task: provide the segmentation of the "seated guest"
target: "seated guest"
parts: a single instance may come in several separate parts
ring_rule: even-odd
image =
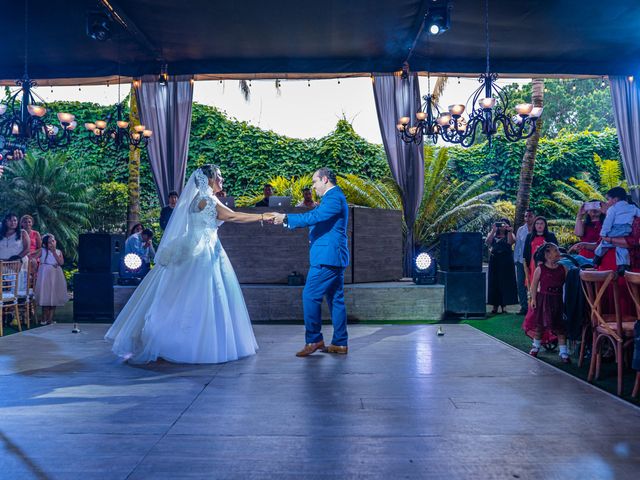
[[[161,229],[165,230],[170,218],[173,211],[177,203],[179,196],[176,191],[170,191],[168,197],[168,205],[162,208],[159,221]]]
[[[19,224],[17,215],[9,212],[4,218],[0,227],[0,260],[8,261],[21,260],[26,263],[26,259],[30,250],[30,238],[26,231],[23,230]]]
[[[215,193],[216,197],[221,198],[226,198],[227,196],[226,192],[224,189]]]
[[[28,256],[30,249],[30,240],[29,236],[20,226],[17,215],[8,212],[3,219],[0,228],[0,260],[5,261],[13,261],[20,260],[22,263],[21,271],[18,277],[18,287],[19,291],[25,291],[27,287],[27,274]],[[13,318],[12,325],[17,326],[17,319]]]
[[[125,243],[125,256],[130,253],[134,253],[140,256],[144,264],[149,265],[154,258],[155,252],[152,241],[153,237],[153,231],[149,229],[145,229],[139,233],[135,233],[128,238]]]
[[[311,189],[307,187],[302,190],[303,196],[303,200],[296,205],[296,207],[301,207],[305,208],[312,209],[318,206],[318,203],[317,203],[313,200],[312,193]]]
[[[39,324],[44,325],[55,323],[53,319],[56,307],[63,307],[68,301],[67,285],[65,277],[61,267],[64,263],[64,258],[61,251],[57,248],[55,237],[50,234],[46,234],[42,239],[42,250],[40,260],[40,265],[35,287],[35,302],[42,307],[43,316]]]
[[[258,202],[253,206],[258,207],[268,207],[269,205],[269,199],[273,194],[273,189],[272,185],[268,184],[265,184],[263,190],[264,198],[260,201]]]

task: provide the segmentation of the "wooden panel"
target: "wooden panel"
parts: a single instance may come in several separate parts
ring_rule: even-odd
[[[306,278],[309,267],[309,251],[308,228],[290,230],[277,225],[243,224],[226,223],[220,229],[220,238],[223,246],[229,257],[240,283],[277,284],[286,284],[288,275],[293,271],[301,272]],[[274,210],[267,208],[241,208],[236,210],[251,213],[260,213]],[[352,213],[350,208],[350,217],[347,235],[350,251],[352,232]],[[351,264],[345,271],[345,283],[352,283],[352,269]],[[290,208],[286,212],[297,213],[304,213],[309,210],[298,208]]]
[[[397,210],[374,209],[354,207],[352,215],[353,221],[353,262],[354,283],[390,281],[399,280],[402,276],[402,213]]]

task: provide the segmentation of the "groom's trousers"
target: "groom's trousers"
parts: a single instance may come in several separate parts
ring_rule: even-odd
[[[344,300],[344,267],[322,265],[320,266],[311,266],[307,278],[303,293],[304,318],[306,331],[305,335],[306,343],[316,343],[324,339],[321,330],[322,324],[321,315],[322,300],[326,296],[331,315],[333,326],[333,338],[331,344],[339,346],[347,346],[348,341],[347,326],[347,318]]]

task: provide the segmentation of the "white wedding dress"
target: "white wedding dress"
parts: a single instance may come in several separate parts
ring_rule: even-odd
[[[207,183],[206,177],[199,168],[190,178],[172,215],[156,255],[156,264],[138,287],[105,336],[107,340],[113,341],[113,352],[133,363],[146,363],[160,358],[177,363],[223,363],[255,354],[258,348],[238,280],[218,237],[217,205],[221,204]],[[206,202],[204,209],[199,210],[199,204],[203,198]]]

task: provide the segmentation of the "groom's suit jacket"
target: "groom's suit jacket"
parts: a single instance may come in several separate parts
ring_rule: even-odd
[[[348,209],[347,201],[341,189],[336,186],[327,191],[322,198],[320,205],[307,213],[299,214],[287,214],[287,221],[289,230],[309,226],[310,252],[310,262],[311,266],[329,265],[330,266],[345,267],[349,265],[349,253],[347,239]]]

